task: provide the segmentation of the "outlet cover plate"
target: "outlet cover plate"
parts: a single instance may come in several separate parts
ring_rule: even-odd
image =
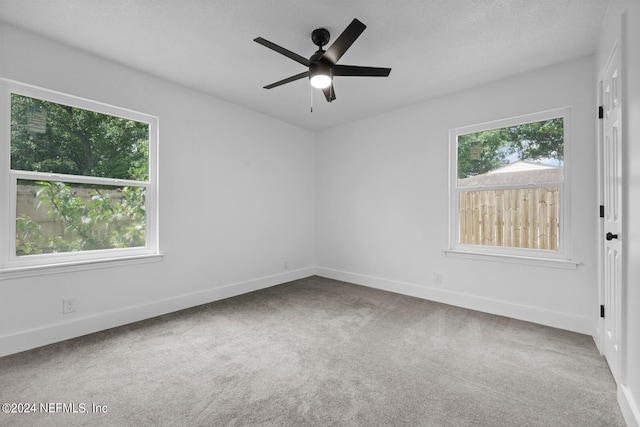
[[[72,313],[76,311],[76,302],[77,302],[75,297],[71,297],[69,298],[64,298],[63,301],[63,308],[62,313],[65,314]]]

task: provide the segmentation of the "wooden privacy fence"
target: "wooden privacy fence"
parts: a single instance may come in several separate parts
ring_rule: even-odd
[[[558,250],[560,219],[559,188],[555,187],[548,188],[529,188],[471,191],[460,191],[459,196],[459,239],[461,244],[474,244],[496,246]]]
[[[29,185],[21,184],[17,186],[16,216],[26,216],[39,225],[41,234],[49,238],[57,236],[63,237],[66,240],[71,240],[74,235],[73,231],[66,228],[64,224],[57,215],[50,215],[48,206],[39,202],[37,192],[42,188],[37,185]],[[79,198],[84,204],[88,203],[91,197],[92,188],[77,187],[73,190]],[[119,187],[114,189],[102,189],[101,192],[110,197],[114,204],[119,204],[122,197]]]

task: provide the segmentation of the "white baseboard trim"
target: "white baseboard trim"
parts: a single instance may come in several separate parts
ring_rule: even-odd
[[[617,399],[626,423],[628,427],[640,427],[640,411],[639,402],[637,402],[629,389],[623,385],[619,384],[618,385]]]
[[[321,267],[316,267],[316,274],[320,276],[402,294],[469,309],[508,317],[589,335],[594,335],[593,323],[592,319],[515,303],[434,288],[428,286],[398,281]]]
[[[0,357],[92,333],[155,317],[188,308],[231,297],[296,280],[312,276],[316,273],[314,266],[302,269],[294,270],[200,291],[115,310],[77,318],[28,330],[21,331],[0,337]]]

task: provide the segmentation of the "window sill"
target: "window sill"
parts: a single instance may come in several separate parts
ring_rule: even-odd
[[[81,261],[56,264],[0,269],[0,281],[5,280],[28,277],[49,275],[106,268],[118,267],[146,263],[158,262],[162,260],[163,254],[151,254],[149,255],[140,255],[126,256],[114,258],[91,260],[85,260]]]
[[[525,256],[498,254],[481,253],[477,252],[456,250],[445,250],[446,256],[461,258],[473,259],[500,262],[520,264],[567,269],[577,269],[580,262],[571,260],[547,258],[541,258]]]

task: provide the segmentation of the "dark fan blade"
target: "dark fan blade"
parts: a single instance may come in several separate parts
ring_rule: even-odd
[[[281,54],[299,63],[308,67],[310,65],[310,61],[306,58],[299,55],[284,48],[271,42],[260,37],[254,39],[254,41]]]
[[[333,68],[333,76],[361,76],[382,77],[386,77],[390,74],[391,68],[371,67],[356,66],[346,65],[335,65]]]
[[[328,59],[332,64],[336,64],[338,60],[342,57],[347,50],[355,41],[365,29],[367,26],[355,18],[326,51],[323,56],[323,58]]]
[[[309,76],[309,72],[307,71],[302,73],[301,73],[282,80],[271,84],[264,87],[265,89],[269,89],[288,83],[304,78]]]
[[[336,99],[335,92],[333,84],[332,83],[329,87],[322,89],[323,92],[328,102],[330,102]]]

